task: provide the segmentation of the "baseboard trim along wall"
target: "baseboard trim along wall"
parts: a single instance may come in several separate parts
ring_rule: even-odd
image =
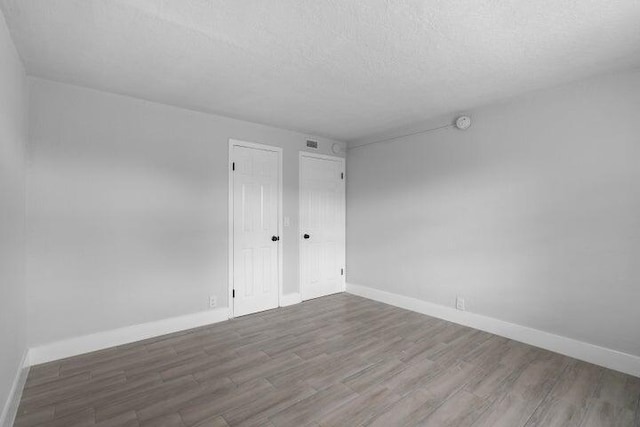
[[[187,315],[141,324],[121,328],[63,340],[31,348],[28,355],[28,361],[31,366],[91,352],[167,334],[228,320],[230,312],[228,308],[220,308],[213,310],[205,311]],[[301,303],[300,292],[281,295],[280,306],[283,307]]]
[[[584,361],[639,377],[640,377],[640,357],[561,336],[482,315],[476,314],[466,311],[461,311],[415,298],[392,293],[365,286],[347,283],[345,290],[349,293],[452,322],[484,331],[555,352]]]
[[[29,351],[28,360],[31,366],[95,351],[115,346],[122,345],[154,337],[224,321],[229,319],[229,309],[226,307],[145,323],[68,339],[31,348]]]
[[[9,394],[0,415],[0,427],[12,427],[14,424],[22,394],[29,370],[29,366],[28,351],[25,351],[19,368],[16,374]]]
[[[299,293],[292,293],[288,294],[285,294],[281,296],[280,303],[280,307],[283,307],[297,304],[301,302],[301,294]]]

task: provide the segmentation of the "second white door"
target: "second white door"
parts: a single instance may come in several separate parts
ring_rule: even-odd
[[[345,200],[344,159],[307,153],[300,153],[300,266],[301,298],[305,300],[344,291],[345,234]]]

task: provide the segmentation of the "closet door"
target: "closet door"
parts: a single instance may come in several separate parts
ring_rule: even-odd
[[[278,307],[279,301],[279,220],[280,174],[280,152],[266,147],[258,149],[253,143],[251,147],[239,145],[232,145],[233,231],[233,264],[232,278],[233,284],[233,315],[238,316]]]
[[[311,153],[300,153],[300,263],[301,297],[305,300],[344,291],[345,231],[345,190],[344,169],[345,163],[343,158],[316,155]]]

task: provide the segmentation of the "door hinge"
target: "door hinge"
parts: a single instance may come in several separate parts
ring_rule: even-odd
[[[341,179],[344,179],[344,172],[342,172],[341,175]]]
[[[232,298],[235,298],[235,289],[233,289],[232,292]]]
[[[235,162],[232,162],[232,171],[235,171]]]
[[[341,275],[344,275],[344,270],[345,269],[341,268]]]

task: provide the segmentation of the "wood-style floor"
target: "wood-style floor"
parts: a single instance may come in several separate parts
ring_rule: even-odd
[[[319,426],[504,426],[640,426],[640,379],[469,328],[347,294],[339,294],[288,307],[34,367],[30,372],[19,410],[16,426]]]

